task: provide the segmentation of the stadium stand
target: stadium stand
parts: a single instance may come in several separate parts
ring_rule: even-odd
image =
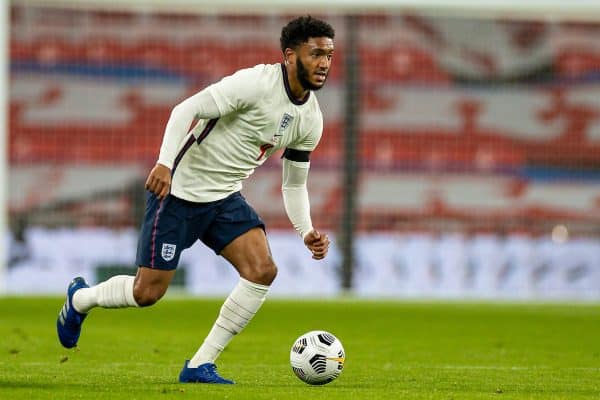
[[[453,20],[407,14],[398,16],[376,15],[362,17],[360,34],[361,114],[360,158],[362,170],[360,189],[361,228],[366,229],[394,229],[410,220],[446,219],[501,226],[509,219],[513,228],[538,220],[570,219],[596,225],[600,220],[600,68],[600,24],[481,21],[460,24]],[[40,200],[71,208],[102,193],[119,193],[142,178],[156,157],[165,123],[174,104],[213,81],[244,66],[279,61],[278,30],[286,16],[204,16],[151,13],[106,12],[18,6],[12,8],[11,35],[10,159],[12,180],[24,188],[9,195],[12,214],[41,206]],[[312,163],[317,172],[311,175],[311,190],[316,193],[312,211],[328,217],[329,228],[336,229],[340,196],[339,170],[342,166],[344,75],[343,27],[329,86],[318,94],[326,120],[325,135]],[[268,204],[279,204],[279,169],[267,169],[245,189],[274,226],[286,226],[282,207],[268,208]],[[117,168],[122,179],[114,181],[106,177]],[[473,31],[483,33],[473,42]],[[276,158],[269,165],[278,166]]]

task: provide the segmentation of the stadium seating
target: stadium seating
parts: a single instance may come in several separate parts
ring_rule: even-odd
[[[475,209],[474,218],[481,213],[487,218],[564,216],[574,218],[598,214],[597,181],[572,185],[561,182],[551,189],[521,174],[529,166],[566,168],[576,171],[598,166],[600,150],[600,80],[598,75],[600,56],[590,37],[600,40],[600,28],[557,23],[551,30],[537,23],[508,24],[491,20],[497,53],[485,52],[490,42],[477,42],[467,47],[463,33],[451,22],[407,14],[398,16],[366,16],[361,19],[362,34],[360,42],[361,103],[359,156],[364,176],[361,189],[364,227],[371,221],[389,221],[416,216],[463,218]],[[208,84],[242,67],[281,60],[277,39],[283,16],[203,16],[151,13],[113,13],[79,10],[64,10],[30,6],[13,6],[11,26],[10,161],[15,173],[32,174],[31,166],[52,165],[67,172],[75,162],[90,165],[138,165],[137,173],[142,176],[156,158],[165,123],[174,104]],[[344,38],[341,34],[329,85],[318,95],[326,121],[323,141],[311,160],[328,180],[332,170],[343,167],[344,103]],[[315,202],[317,212],[329,213],[341,194],[339,180],[325,185],[330,192]],[[524,188],[520,196],[501,196],[505,187],[524,180]],[[20,198],[11,196],[11,210],[20,210],[23,205]],[[549,204],[543,197],[551,192],[560,204]],[[480,182],[480,174],[493,174],[489,184]],[[71,27],[85,24],[86,28],[75,36]],[[67,187],[68,180],[57,179],[57,188]],[[477,208],[468,201],[479,193]],[[424,187],[439,194],[421,193]],[[343,34],[343,22],[334,18]],[[527,49],[529,59],[518,54]],[[503,178],[510,183],[495,186]],[[280,209],[274,220],[284,215]],[[273,188],[270,199],[278,195]],[[453,178],[443,173],[456,172]]]

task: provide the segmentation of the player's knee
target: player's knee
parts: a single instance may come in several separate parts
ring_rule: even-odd
[[[270,263],[268,267],[265,271],[263,278],[268,281],[268,285],[272,283],[276,277],[278,272],[276,264],[271,260],[270,259]]]
[[[153,305],[161,299],[165,293],[167,289],[161,287],[155,286],[149,286],[143,287],[139,285],[135,285],[133,293],[136,303],[141,307],[145,307]]]
[[[265,285],[270,285],[274,280],[277,274],[277,267],[272,259],[269,257],[268,259],[257,262],[249,267],[247,270],[247,276],[244,276],[244,278],[252,282],[253,282]]]

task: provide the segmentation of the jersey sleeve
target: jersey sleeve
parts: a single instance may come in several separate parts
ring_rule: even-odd
[[[317,146],[319,142],[322,135],[323,127],[323,120],[320,111],[315,115],[317,115],[306,135],[302,136],[298,141],[289,145],[288,148],[295,150],[312,152]]]
[[[264,95],[266,86],[262,82],[265,76],[264,71],[264,65],[260,65],[253,68],[243,69],[238,71],[232,75],[225,77],[219,81],[209,86],[207,89],[212,96],[219,110],[220,115],[223,116],[235,111],[246,109],[257,103]]]
[[[190,125],[195,118],[207,119],[218,118],[220,115],[216,104],[213,98],[205,89],[188,98],[173,108],[169,119],[166,126],[160,151],[159,158],[157,162],[171,169],[173,168],[175,158],[184,138],[187,134]]]
[[[310,165],[310,162],[297,162],[284,158],[283,160],[282,191],[284,207],[289,219],[296,230],[302,238],[313,229],[310,213],[310,204],[307,186],[308,173]]]

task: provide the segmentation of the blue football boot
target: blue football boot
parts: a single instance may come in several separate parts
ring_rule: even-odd
[[[74,293],[81,288],[88,288],[89,286],[83,277],[75,277],[68,287],[66,300],[57,318],[57,332],[60,343],[66,348],[72,348],[76,346],[81,332],[81,326],[87,315],[76,311],[72,303]]]
[[[179,376],[179,383],[203,383],[226,384],[234,384],[234,381],[229,380],[222,377],[216,372],[217,366],[213,363],[205,363],[200,365],[196,368],[189,368],[188,366],[189,360],[186,360],[183,368]]]

